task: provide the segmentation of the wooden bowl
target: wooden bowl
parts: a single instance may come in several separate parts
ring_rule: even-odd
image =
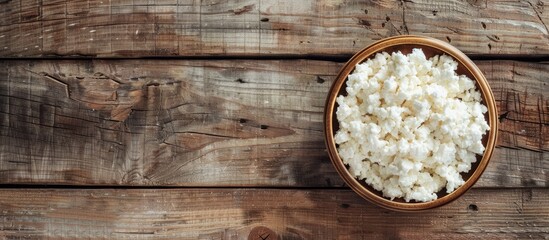
[[[496,141],[498,124],[496,104],[491,90],[483,74],[473,62],[462,52],[445,42],[431,38],[407,35],[388,38],[378,41],[355,54],[342,68],[331,88],[326,103],[324,115],[325,139],[330,158],[338,173],[344,180],[357,194],[375,204],[388,209],[400,211],[415,211],[429,209],[444,205],[456,199],[473,186],[483,173],[491,157]],[[367,185],[363,180],[359,180],[352,176],[338,154],[334,136],[338,129],[338,123],[335,112],[337,108],[336,100],[337,96],[346,94],[345,85],[348,76],[354,69],[357,64],[361,63],[379,52],[385,52],[390,53],[400,51],[404,54],[411,53],[412,48],[421,48],[425,54],[427,58],[437,55],[445,54],[454,58],[458,63],[457,73],[460,75],[464,74],[476,82],[476,88],[481,92],[482,102],[488,109],[485,117],[490,127],[488,133],[483,136],[483,144],[486,150],[482,156],[477,156],[477,161],[473,163],[470,171],[461,174],[465,183],[454,191],[448,194],[445,188],[437,194],[438,199],[428,202],[406,202],[402,199],[391,200],[384,198],[380,192]]]

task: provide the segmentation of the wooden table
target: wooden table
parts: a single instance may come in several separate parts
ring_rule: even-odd
[[[549,58],[549,1],[423,0],[405,1],[293,0],[98,0],[80,1],[58,0],[0,0],[0,214],[0,239],[297,239],[468,239],[549,239],[549,66],[546,62]],[[322,119],[324,102],[335,74],[352,54],[376,40],[400,34],[418,34],[448,41],[471,57],[486,75],[496,97],[501,127],[495,155],[479,182],[460,199],[444,207],[419,213],[400,213],[382,209],[362,199],[345,185],[334,169],[325,150]]]

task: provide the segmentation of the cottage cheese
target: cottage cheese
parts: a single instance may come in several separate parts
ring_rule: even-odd
[[[375,57],[357,65],[346,81],[346,96],[338,96],[336,113],[339,124],[339,129],[334,136],[340,156],[352,175],[365,182],[391,199],[402,198],[407,202],[411,200],[422,202],[432,201],[437,198],[436,193],[445,188],[448,194],[465,183],[460,173],[469,171],[476,160],[476,154],[483,154],[484,148],[481,139],[489,128],[484,116],[487,111],[487,107],[480,103],[481,95],[475,88],[474,80],[456,74],[458,63],[446,55],[434,56],[428,60],[421,49],[413,49],[412,53],[405,55],[400,52],[389,54],[385,52],[376,54]]]

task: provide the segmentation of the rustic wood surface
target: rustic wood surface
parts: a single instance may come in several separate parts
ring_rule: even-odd
[[[296,1],[290,0],[267,1],[263,0],[220,1],[206,0],[164,0],[160,1],[144,0],[98,0],[80,1],[58,0],[53,1],[25,0],[5,0],[0,3],[0,56],[16,57],[67,56],[96,57],[181,56],[210,55],[314,55],[323,56],[330,55],[351,54],[374,41],[385,37],[403,34],[419,34],[446,40],[466,53],[477,54],[547,55],[549,51],[547,22],[549,22],[549,12],[544,10],[549,1],[528,0],[524,1],[497,1],[475,0],[462,1],[442,0],[387,1],[315,0]]]
[[[322,187],[339,186],[343,184],[324,151],[322,115],[325,98],[335,74],[342,64],[328,61],[291,60],[246,61],[175,60],[51,60],[47,61],[6,61],[0,69],[0,123],[0,183],[78,184],[87,185],[162,185],[197,186],[259,186]],[[491,83],[498,104],[501,122],[498,147],[490,165],[477,186],[490,187],[547,187],[549,183],[549,86],[546,80],[549,65],[541,63],[528,63],[512,61],[476,61]]]
[[[546,239],[549,235],[549,198],[549,189],[473,189],[453,203],[435,210],[417,213],[398,213],[379,208],[365,201],[349,189],[315,190],[249,189],[206,189],[119,189],[113,190],[81,189],[10,189],[0,190],[0,236],[9,239],[71,239],[75,238],[102,239],[247,239],[252,229],[260,226],[267,227],[283,239],[475,239]],[[257,235],[250,239],[261,239]]]
[[[0,0],[0,239],[413,239],[549,239],[549,38],[547,0],[502,1],[470,0],[357,1],[351,0],[214,0]],[[470,56],[485,74],[494,92],[499,112],[500,128],[497,147],[488,168],[474,188],[456,201],[444,207],[420,213],[401,213],[384,210],[365,201],[345,186],[328,159],[323,140],[322,113],[327,92],[338,70],[352,54],[376,40],[402,34],[417,34],[447,41]]]

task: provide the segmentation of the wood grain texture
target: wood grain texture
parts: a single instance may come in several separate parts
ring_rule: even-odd
[[[11,61],[0,62],[0,176],[0,183],[10,184],[19,183],[42,184],[111,185],[244,186],[331,187],[343,186],[343,182],[329,161],[324,145],[322,117],[325,98],[334,76],[342,64],[328,61],[294,60],[229,61],[177,60],[66,60]],[[549,86],[547,80],[548,65],[544,63],[530,63],[511,61],[477,61],[478,65],[486,75],[493,89],[498,105],[501,121],[498,146],[488,168],[476,186],[489,187],[549,187]]]
[[[131,1],[109,0],[68,1],[9,0],[0,2],[0,57],[79,56],[88,57],[190,56],[201,55],[285,55],[290,54],[313,55],[348,55],[381,38],[403,34],[416,34],[429,36],[447,41],[468,54],[532,54],[545,55],[549,54],[548,33],[549,12],[544,9],[549,2],[533,0],[521,1],[470,1],[442,0],[389,1],[313,0],[300,1],[286,0],[273,1],[257,0],[224,1],[202,0]]]
[[[549,235],[549,198],[549,189],[475,189],[468,192],[463,197],[448,205],[435,210],[417,213],[398,213],[382,209],[365,201],[349,189],[330,190],[226,189],[176,189],[134,190],[122,189],[115,190],[103,189],[2,189],[0,193],[0,237],[7,239],[72,239],[76,238],[97,239],[247,239],[252,228],[260,226],[269,228],[283,239],[501,239],[546,239]]]

